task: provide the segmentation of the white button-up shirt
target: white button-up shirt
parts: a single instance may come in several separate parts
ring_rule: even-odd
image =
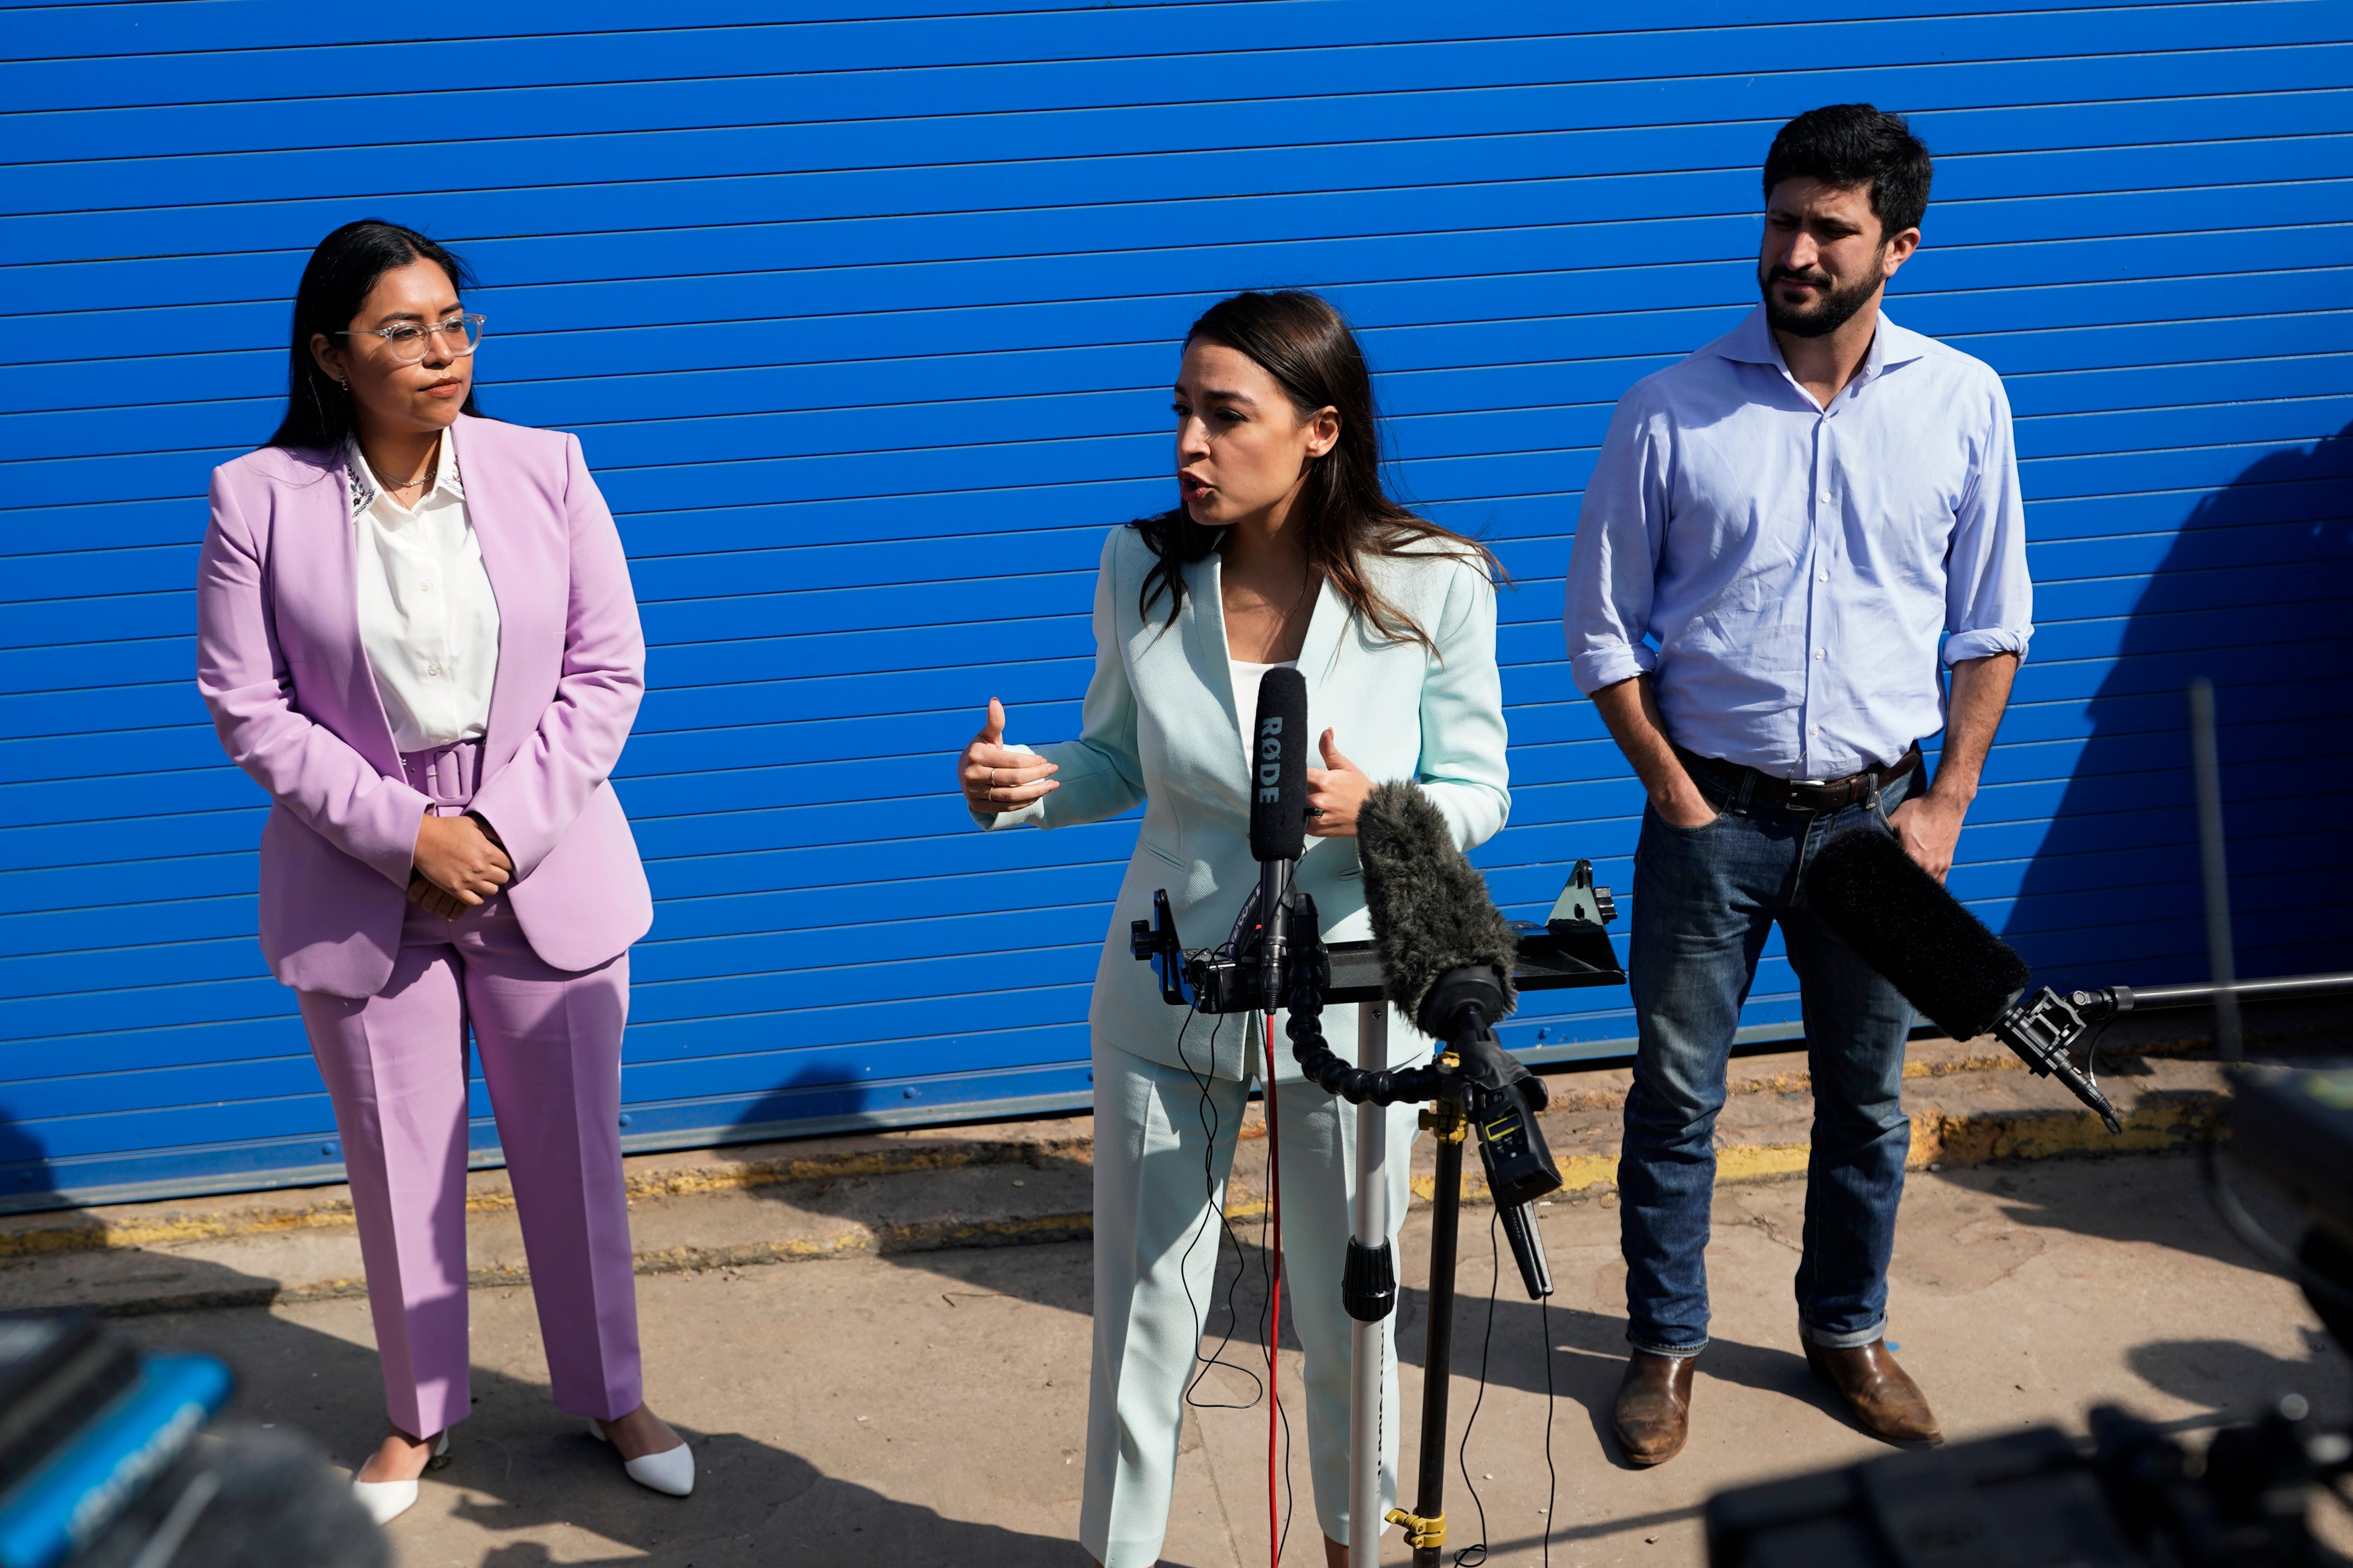
[[[2000,379],[1987,364],[1882,317],[1862,368],[1824,409],[1790,376],[1760,306],[1732,332],[1635,384],[1620,402],[1584,499],[1568,574],[1566,622],[1574,679],[1586,693],[1648,672],[1670,737],[1685,749],[1787,778],[1833,778],[1893,761],[1945,724],[1939,663],[2027,650],[2032,607],[2010,413]]]
[[[434,481],[413,508],[401,508],[384,489],[354,441],[347,441],[344,458],[352,492],[359,633],[398,750],[408,753],[483,735],[486,730],[497,665],[500,620],[495,598],[465,503],[453,431],[444,431]]]

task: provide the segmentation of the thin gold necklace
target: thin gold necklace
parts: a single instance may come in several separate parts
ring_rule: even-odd
[[[437,473],[439,453],[439,440],[438,437],[425,468],[417,477],[406,481],[396,482],[379,479],[387,490],[395,492],[425,487]]]

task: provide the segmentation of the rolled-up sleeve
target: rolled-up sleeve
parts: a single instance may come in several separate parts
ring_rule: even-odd
[[[1987,415],[1968,489],[1957,510],[1947,568],[1947,637],[1942,655],[1947,666],[2005,652],[2024,658],[2032,632],[2032,592],[2027,560],[2023,513],[2010,408],[2000,380],[1988,372]]]
[[[1657,653],[1644,640],[1650,629],[1657,567],[1667,522],[1666,445],[1661,416],[1640,384],[1620,402],[1583,498],[1567,581],[1565,627],[1573,679],[1586,695],[1651,670]]]

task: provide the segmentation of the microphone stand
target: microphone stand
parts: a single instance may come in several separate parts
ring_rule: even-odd
[[[1357,1106],[1356,1180],[1342,1294],[1351,1327],[1348,1568],[1376,1568],[1379,1549],[1383,1394],[1388,1372],[1385,1326],[1398,1295],[1389,1229],[1394,1217],[1387,1165],[1393,1154],[1387,1110],[1391,1105],[1435,1100],[1419,1122],[1437,1135],[1437,1153],[1417,1510],[1389,1510],[1385,1521],[1402,1526],[1417,1568],[1440,1568],[1445,1529],[1443,1497],[1463,1152],[1482,1089],[1464,1079],[1464,1053],[1491,1037],[1484,1014],[1491,1003],[1452,1017],[1443,1029],[1439,1061],[1409,1069],[1389,1068],[1389,1005],[1370,942],[1324,944],[1309,899],[1293,887],[1294,862],[1261,862],[1258,952],[1184,949],[1165,889],[1155,893],[1153,920],[1131,921],[1131,956],[1153,964],[1163,1002],[1218,1015],[1288,1008],[1287,1031],[1307,1081]],[[1589,864],[1580,861],[1546,928],[1519,927],[1514,977],[1524,991],[1624,983],[1601,924],[1613,915],[1606,890],[1592,886]],[[1530,1162],[1551,1166],[1532,1119],[1541,1097],[1498,1119],[1480,1111],[1482,1157],[1496,1185],[1497,1160],[1508,1158],[1519,1174],[1497,1191],[1522,1190]],[[1317,1024],[1326,997],[1359,1004],[1359,1062],[1353,1068],[1335,1059]],[[1552,1293],[1525,1200],[1513,1246],[1533,1300]]]
[[[1451,1087],[1420,1119],[1436,1138],[1436,1163],[1418,1484],[1414,1512],[1393,1509],[1387,1518],[1403,1528],[1415,1568],[1440,1568],[1445,1533],[1444,1500],[1448,1415],[1463,1149],[1470,1121]]]
[[[1259,915],[1261,934],[1258,1009],[1270,1019],[1285,1003],[1292,935],[1291,888],[1296,862],[1278,859],[1260,862]],[[1272,1079],[1272,1062],[1266,1063],[1268,1084]],[[1321,932],[1310,932],[1311,942]]]
[[[1395,1301],[1393,1268],[1387,1293],[1343,1290],[1351,1317],[1349,1568],[1378,1568],[1382,1449],[1381,1410],[1387,1367],[1384,1326]],[[1356,1107],[1357,1146],[1351,1260],[1388,1259],[1389,1201],[1388,1171],[1388,1107],[1369,1101]],[[1357,1066],[1373,1072],[1388,1068],[1388,1006],[1384,999],[1358,1003]]]

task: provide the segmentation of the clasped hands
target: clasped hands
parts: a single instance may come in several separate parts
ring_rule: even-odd
[[[1052,776],[1059,765],[1031,752],[1015,750],[1003,743],[1007,719],[1000,701],[991,699],[986,722],[961,754],[958,766],[959,785],[972,811],[986,816],[1014,810],[1061,786]],[[1358,815],[1373,781],[1336,749],[1335,731],[1327,728],[1319,740],[1324,767],[1306,769],[1309,815],[1306,832],[1316,837],[1355,837]]]
[[[406,897],[429,912],[453,921],[500,891],[514,877],[513,862],[486,821],[472,814],[444,817],[428,813],[422,817],[413,854],[413,868]]]

